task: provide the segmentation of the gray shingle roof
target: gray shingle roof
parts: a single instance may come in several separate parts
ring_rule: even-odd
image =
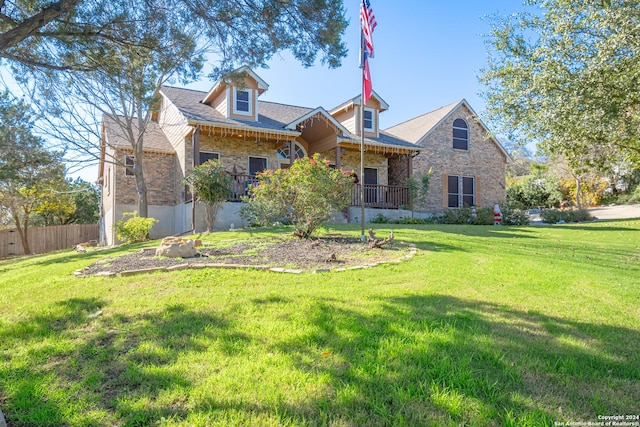
[[[103,115],[103,121],[105,128],[107,141],[110,146],[120,149],[131,150],[132,147],[126,134],[126,125],[124,116]],[[166,136],[157,123],[153,121],[149,121],[144,132],[143,147],[145,151],[168,153],[176,153]],[[131,124],[135,136],[138,132],[138,127],[137,120],[134,119]]]
[[[258,121],[243,120],[227,118],[220,113],[212,106],[201,103],[207,93],[200,91],[167,86],[163,86],[161,90],[176,106],[188,120],[231,126],[235,127],[242,126],[272,130],[287,131],[286,126],[291,123],[314,110],[313,108],[283,104],[259,100],[258,109]],[[379,138],[365,138],[366,144],[413,149],[417,149],[416,145],[401,137],[380,131]],[[352,134],[348,134],[343,137],[359,141],[359,137]]]
[[[385,132],[399,138],[415,144],[453,110],[464,100],[460,100],[442,107],[386,129]]]
[[[258,121],[244,120],[227,118],[220,113],[213,107],[209,105],[201,103],[207,93],[205,92],[187,89],[163,86],[161,90],[182,113],[188,120],[199,121],[210,123],[218,123],[222,125],[239,126],[249,126],[255,128],[263,128],[267,130],[275,130],[286,131],[285,126],[289,123],[312,110],[309,108],[259,101],[258,113],[259,113]]]

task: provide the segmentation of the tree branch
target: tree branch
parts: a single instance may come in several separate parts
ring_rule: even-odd
[[[20,22],[17,26],[6,32],[0,35],[0,52],[3,52],[19,43],[33,34],[37,30],[53,20],[57,19],[61,15],[70,11],[83,0],[60,0],[44,8],[36,14]]]

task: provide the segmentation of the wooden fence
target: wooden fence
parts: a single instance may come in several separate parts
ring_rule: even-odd
[[[87,242],[93,240],[97,241],[99,237],[99,224],[73,224],[68,225],[41,227],[36,227],[28,229],[28,235],[29,245],[32,253],[45,253],[57,250],[71,248],[80,243]],[[24,255],[24,251],[19,233],[16,229],[9,229],[5,230],[0,230],[0,258],[19,255]]]

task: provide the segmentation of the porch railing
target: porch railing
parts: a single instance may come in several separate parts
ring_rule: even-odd
[[[400,207],[409,206],[410,202],[409,191],[408,187],[402,186],[372,185],[364,184],[365,200],[365,207],[372,208],[399,209]],[[250,188],[258,182],[254,176],[246,174],[230,174],[232,178],[229,201],[240,201],[242,197],[247,196]],[[352,187],[351,196],[351,206],[360,206],[360,192],[362,187],[359,183]]]
[[[408,187],[400,186],[374,185],[364,184],[364,191],[365,207],[372,208],[397,209],[401,207],[408,206],[410,202],[409,191]],[[360,206],[362,186],[359,184],[355,184],[352,189],[351,206]]]
[[[257,183],[257,179],[254,176],[246,174],[230,174],[232,181],[230,191],[230,195],[228,201],[241,201],[242,197],[247,196],[250,188]]]

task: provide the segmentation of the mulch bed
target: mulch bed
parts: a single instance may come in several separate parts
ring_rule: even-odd
[[[209,264],[214,263],[262,266],[307,270],[346,268],[358,265],[398,259],[407,253],[408,246],[399,241],[381,248],[371,249],[358,238],[339,236],[332,236],[309,240],[305,240],[291,237],[279,238],[225,241],[199,248],[199,255],[192,258],[168,258],[155,256],[154,250],[144,250],[121,256],[97,261],[82,270],[84,275],[92,275],[104,272],[120,273],[124,271],[173,266],[183,264]]]

